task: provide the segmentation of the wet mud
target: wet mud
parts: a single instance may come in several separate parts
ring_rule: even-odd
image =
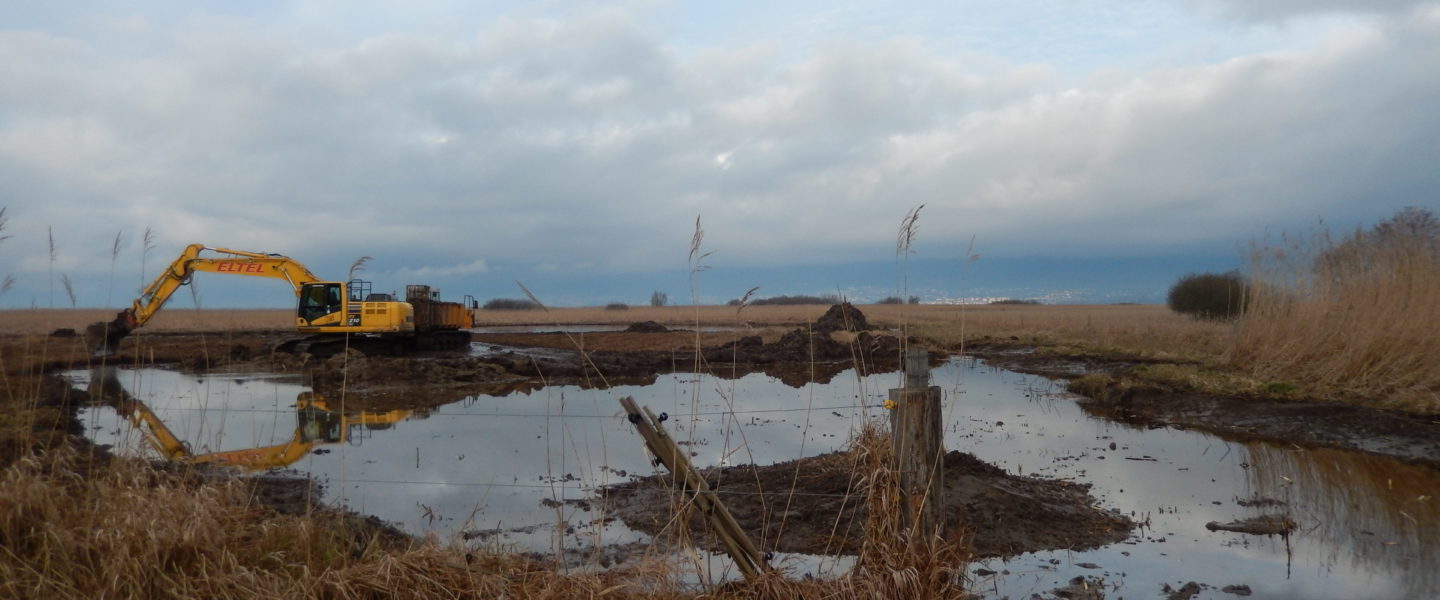
[[[567,333],[476,334],[477,342],[500,349],[486,358],[509,372],[565,384],[594,385],[619,382],[628,384],[653,382],[655,375],[677,372],[704,372],[731,377],[763,372],[795,388],[810,383],[829,383],[835,375],[858,366],[862,374],[897,370],[899,363],[900,339],[889,335],[793,329],[768,342],[763,334],[708,334],[700,337],[702,348],[696,353],[696,334],[688,332],[606,332],[586,334],[581,339]],[[504,348],[550,348],[564,354],[542,356]],[[944,358],[936,356],[936,365]]]
[[[1127,539],[1134,524],[1129,518],[1097,508],[1086,484],[1012,475],[969,454],[952,450],[944,457],[946,531],[970,541],[978,557],[1007,557],[1027,552],[1056,549],[1085,550]],[[743,528],[767,550],[823,555],[856,554],[860,549],[863,525],[868,516],[863,495],[856,489],[862,475],[850,454],[841,452],[763,466],[748,465],[704,470],[704,476]],[[657,536],[666,528],[681,497],[668,477],[652,476],[608,488],[604,497],[611,515],[622,519],[629,527]],[[706,531],[701,515],[694,515],[691,531]]]
[[[1142,361],[1120,358],[1058,358],[1037,354],[1024,348],[984,347],[973,353],[993,366],[1019,372],[1072,381],[1069,390],[1082,396],[1078,404],[1092,415],[1143,427],[1169,427],[1204,431],[1232,441],[1268,441],[1308,447],[1322,447],[1362,451],[1440,469],[1440,417],[1328,402],[1277,399],[1268,397],[1235,397],[1208,395],[1178,390],[1128,377],[1124,374]],[[1076,379],[1086,374],[1101,374],[1105,377]]]

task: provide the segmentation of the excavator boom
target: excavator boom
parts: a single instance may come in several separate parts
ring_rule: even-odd
[[[113,321],[93,324],[87,330],[87,335],[94,349],[112,351],[117,348],[121,340],[133,330],[147,323],[165,304],[181,286],[188,284],[194,272],[210,272],[280,279],[290,284],[298,297],[304,284],[320,280],[302,264],[288,257],[276,254],[264,254],[221,248],[212,248],[199,244],[191,244],[141,293],[129,308],[118,313]],[[207,251],[222,255],[202,258],[201,253]]]

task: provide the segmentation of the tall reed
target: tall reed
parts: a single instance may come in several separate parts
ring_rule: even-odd
[[[1357,231],[1337,242],[1325,229],[1306,236],[1284,238],[1277,244],[1256,247],[1252,253],[1252,296],[1246,314],[1239,320],[1226,360],[1233,366],[1266,381],[1284,381],[1298,386],[1309,395],[1431,413],[1440,412],[1440,327],[1440,259],[1435,232],[1425,235],[1378,235],[1382,227],[1369,231]]]

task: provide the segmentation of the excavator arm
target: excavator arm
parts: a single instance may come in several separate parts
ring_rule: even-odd
[[[264,254],[220,248],[210,248],[200,244],[191,244],[140,294],[130,307],[118,313],[112,321],[92,324],[87,330],[87,335],[94,350],[114,351],[122,339],[135,329],[144,325],[157,313],[180,287],[186,285],[195,272],[208,272],[280,279],[290,283],[298,297],[303,284],[319,280],[311,271],[302,264],[288,257],[276,254]],[[220,255],[201,257],[206,250]]]
[[[286,466],[295,462],[310,452],[319,440],[311,439],[298,427],[292,439],[277,445],[247,449],[196,454],[167,427],[160,418],[142,402],[131,399],[119,404],[115,409],[137,427],[144,427],[145,439],[152,448],[167,460],[200,464],[213,464],[253,471]]]
[[[351,428],[384,429],[412,415],[412,410],[393,410],[382,412],[362,411],[345,414],[332,410],[323,398],[312,392],[302,392],[296,399],[297,423],[291,439],[275,445],[234,450],[199,453],[193,452],[188,444],[177,437],[147,405],[124,390],[112,370],[92,372],[91,393],[95,398],[112,404],[117,412],[141,431],[148,445],[167,460],[195,464],[210,464],[252,471],[288,466],[302,459],[318,445],[348,441]]]

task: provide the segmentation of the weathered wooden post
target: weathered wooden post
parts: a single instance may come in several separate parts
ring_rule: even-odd
[[[942,396],[940,387],[930,385],[929,354],[923,347],[909,346],[905,355],[905,387],[890,390],[892,443],[899,486],[902,522],[906,529],[926,540],[940,534],[944,521],[941,510],[944,502],[942,426]]]
[[[701,472],[689,461],[688,453],[679,447],[661,424],[665,417],[657,418],[648,407],[640,408],[631,396],[618,399],[629,419],[644,440],[652,455],[671,472],[708,521],[712,530],[745,578],[752,581],[771,568],[766,559],[711,488]]]

